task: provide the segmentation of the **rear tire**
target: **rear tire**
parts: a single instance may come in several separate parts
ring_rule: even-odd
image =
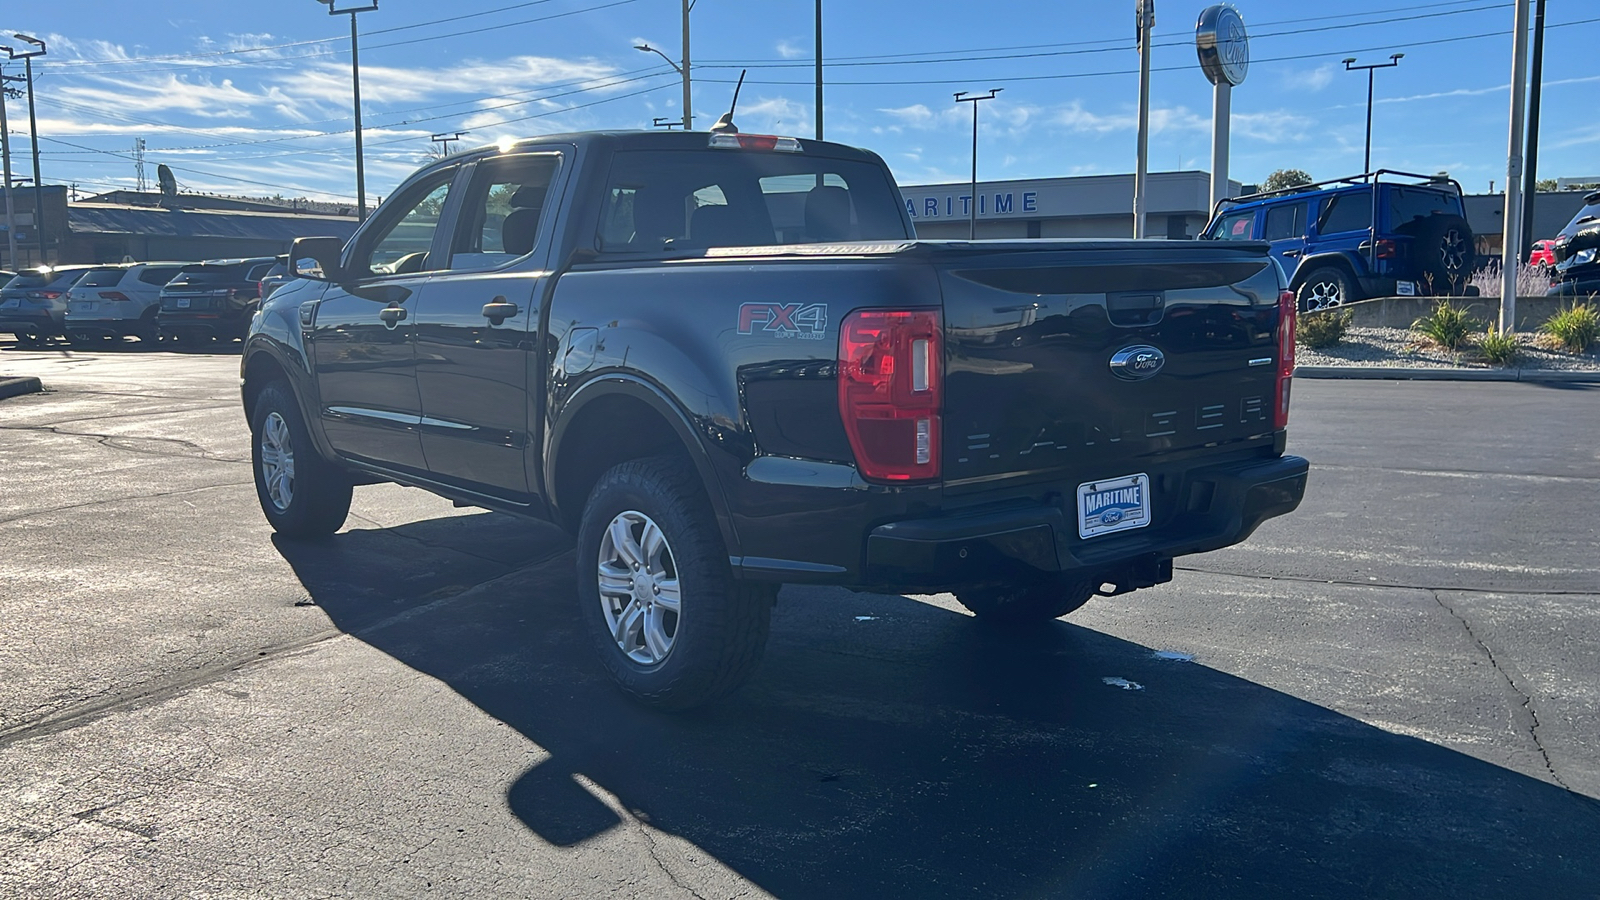
[[[671,458],[651,458],[624,462],[601,475],[583,511],[577,537],[578,598],[580,611],[603,665],[623,691],[640,702],[667,711],[687,710],[720,698],[739,688],[757,668],[767,639],[776,585],[735,581],[732,575],[726,548],[700,478],[691,463]]]
[[[295,400],[287,386],[278,381],[263,388],[256,401],[252,417],[252,465],[258,498],[264,514],[275,531],[288,538],[320,538],[336,533],[346,521],[352,498],[352,480],[341,470],[321,457],[312,441]]]
[[[1473,234],[1465,219],[1452,215],[1434,215],[1416,223],[1414,245],[1422,283],[1428,286],[1433,295],[1444,295],[1460,291],[1471,276],[1475,251]]]
[[[996,625],[1016,626],[1047,622],[1076,611],[1094,597],[1100,583],[1094,579],[1057,574],[1003,585],[994,585],[964,589],[956,592],[956,600],[982,620]]]
[[[1297,301],[1300,312],[1313,312],[1342,305],[1358,299],[1354,291],[1352,277],[1343,269],[1336,266],[1319,266],[1311,271],[1302,282],[1297,292]]]

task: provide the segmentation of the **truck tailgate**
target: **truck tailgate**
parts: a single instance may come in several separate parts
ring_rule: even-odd
[[[1223,452],[1271,442],[1275,401],[1280,275],[1262,245],[1201,242],[1034,242],[1026,245],[951,244],[934,252],[944,300],[946,378],[942,449],[946,496],[994,488],[998,482],[1052,481],[1072,484],[1145,472],[1181,457],[1196,466]]]

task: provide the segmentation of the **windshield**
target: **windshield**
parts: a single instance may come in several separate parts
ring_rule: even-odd
[[[601,251],[643,253],[718,247],[907,239],[911,236],[902,215],[894,186],[880,166],[865,162],[801,154],[724,150],[683,151],[624,151],[616,154],[604,202],[599,235]]]
[[[7,283],[6,287],[18,289],[43,287],[47,285],[53,280],[54,276],[48,273],[24,272],[17,275]]]

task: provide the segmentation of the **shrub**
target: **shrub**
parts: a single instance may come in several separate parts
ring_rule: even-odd
[[[1310,349],[1319,350],[1337,345],[1343,338],[1353,319],[1353,311],[1336,309],[1302,314],[1299,319],[1296,334],[1297,343]]]
[[[1542,326],[1542,330],[1553,337],[1563,349],[1573,353],[1584,353],[1600,336],[1600,308],[1586,302],[1564,308],[1554,315]]]
[[[1462,349],[1467,343],[1471,334],[1484,329],[1485,324],[1471,316],[1463,309],[1445,302],[1439,302],[1430,314],[1414,321],[1412,330],[1430,339],[1443,348],[1454,351]]]
[[[1521,348],[1515,335],[1502,332],[1491,325],[1486,335],[1479,342],[1479,347],[1485,359],[1492,364],[1500,366],[1514,365],[1521,357]]]
[[[1544,296],[1552,283],[1550,270],[1543,266],[1535,266],[1524,263],[1519,265],[1517,275],[1517,296]],[[1477,287],[1481,297],[1497,297],[1501,295],[1503,286],[1500,263],[1492,260],[1486,266],[1473,272],[1467,283]]]

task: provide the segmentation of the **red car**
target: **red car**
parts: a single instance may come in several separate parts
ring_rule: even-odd
[[[1555,243],[1555,239],[1543,239],[1534,242],[1527,263],[1534,266],[1554,267],[1556,261],[1552,249]]]

